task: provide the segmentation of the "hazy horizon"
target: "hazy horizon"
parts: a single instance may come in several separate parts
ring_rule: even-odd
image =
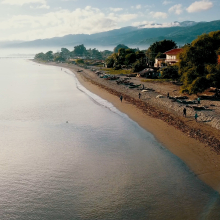
[[[185,0],[184,2],[180,0],[173,1],[163,0],[156,0],[153,2],[149,0],[140,0],[134,1],[130,0],[122,1],[104,1],[96,0],[92,1],[84,0],[80,1],[76,0],[24,0],[20,1],[10,0],[0,0],[1,9],[0,18],[0,28],[1,32],[0,41],[17,40],[32,41],[30,40],[41,39],[64,36],[70,34],[90,34],[102,32],[128,26],[136,26],[143,25],[150,28],[154,24],[162,24],[163,27],[173,26],[175,21],[197,21],[213,21],[219,19],[220,2],[212,0]]]

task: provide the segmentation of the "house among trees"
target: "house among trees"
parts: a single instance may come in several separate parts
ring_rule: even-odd
[[[176,48],[178,49],[173,49],[166,52],[163,54],[167,54],[166,55],[165,63],[171,65],[175,64],[175,63],[179,62],[178,56],[179,54],[182,50],[182,48]]]
[[[163,66],[163,64],[173,65],[174,64],[178,62],[179,61],[178,58],[179,53],[182,51],[182,48],[176,48],[178,49],[173,49],[168,51],[164,53],[166,56],[166,58],[155,58],[155,62],[154,67],[159,67]]]
[[[165,63],[166,58],[155,58],[154,68],[155,67],[160,67],[164,65],[162,64],[166,64]]]

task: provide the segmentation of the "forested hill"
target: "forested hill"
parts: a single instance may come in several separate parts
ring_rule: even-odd
[[[131,27],[126,27],[105,32],[94,34],[89,35],[85,34],[67,35],[63,37],[54,37],[56,38],[38,40],[9,45],[7,46],[14,47],[48,47],[52,46],[61,47],[75,46],[81,44],[88,46],[114,46],[120,44],[125,44],[131,46],[147,46],[157,41],[167,39],[175,41],[177,44],[181,44],[190,43],[200,35],[204,33],[208,33],[212,31],[220,30],[220,20],[217,21],[194,23],[190,26],[182,26],[162,28],[151,28]]]

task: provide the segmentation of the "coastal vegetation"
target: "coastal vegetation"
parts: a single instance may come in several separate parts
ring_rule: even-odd
[[[118,75],[121,74],[119,75],[124,74],[122,75],[130,74],[130,70],[125,69],[121,70],[120,68],[120,70],[116,70],[112,68],[102,68],[102,71],[106,72],[105,73],[114,75]]]
[[[168,66],[162,69],[160,72],[161,73],[160,78],[163,79],[179,80],[180,77],[178,71],[178,66],[176,65],[172,66]]]
[[[185,93],[196,94],[205,90],[210,87],[220,88],[220,31],[215,31],[200,36],[190,44],[183,46],[178,58],[179,62],[174,65],[165,64],[162,69],[153,69],[154,72],[158,71],[155,78],[159,78],[158,82],[170,81],[171,80],[178,81],[183,84],[181,91]],[[133,49],[123,44],[119,44],[114,48],[114,52],[106,50],[101,52],[96,49],[87,49],[83,44],[75,46],[73,51],[70,51],[66,48],[61,48],[61,51],[54,53],[51,51],[44,53],[39,53],[34,56],[36,60],[44,61],[65,62],[88,66],[95,65],[102,68],[104,64],[106,68],[102,70],[109,74],[122,74],[137,73],[147,68],[152,68],[155,60],[155,58],[165,58],[164,52],[177,48],[177,45],[173,40],[164,40],[155,42],[146,50],[140,50],[137,48]]]
[[[178,48],[175,42],[171,40],[165,40],[167,39],[161,41],[157,41],[154,43],[147,49],[146,53],[147,59],[148,57],[148,62],[152,62],[153,63],[155,62],[155,58],[164,58],[167,56],[163,53],[172,49]]]
[[[146,56],[144,52],[137,49],[133,49],[129,48],[127,49],[123,48],[119,48],[118,51],[109,56],[106,60],[106,66],[109,68],[113,68],[116,70],[122,69],[123,68],[132,69],[132,72],[137,72],[142,70],[147,66],[146,61]]]
[[[220,30],[215,32],[211,32],[208,34],[204,34],[200,36],[190,44],[185,46],[179,56],[178,69],[179,67],[179,74],[183,83],[182,92],[186,92],[191,94],[194,93],[202,92],[206,89],[210,87],[215,87],[220,88],[220,65],[218,62],[218,58],[220,54]]]
[[[118,53],[119,51],[119,49],[124,48],[125,49],[129,49],[129,47],[123,44],[121,44],[117,45],[114,49],[114,53]]]
[[[48,61],[63,62],[67,61],[71,59],[77,59],[75,60],[81,59],[85,59],[90,60],[88,59],[99,60],[103,60],[113,53],[113,52],[108,50],[100,51],[95,48],[91,49],[92,48],[86,49],[86,47],[82,44],[80,45],[75,46],[73,51],[68,50],[70,49],[65,48],[61,48],[61,51],[59,52],[54,53],[51,51],[49,51],[45,53],[42,52],[35,55],[35,59],[38,60],[48,62]]]

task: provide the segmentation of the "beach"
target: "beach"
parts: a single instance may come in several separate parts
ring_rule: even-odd
[[[132,90],[126,87],[121,86],[112,81],[101,79],[91,70],[81,68],[72,64],[68,64],[44,63],[47,65],[52,65],[59,66],[62,68],[67,68],[74,73],[82,85],[93,93],[110,102],[118,109],[126,114],[143,128],[152,133],[159,142],[170,151],[177,156],[203,181],[217,191],[220,192],[220,156],[219,152],[220,134],[220,130],[202,121],[204,116],[201,114],[197,123],[193,117],[193,112],[187,109],[187,116],[185,119],[182,115],[182,106],[179,106],[178,111],[175,111],[174,107],[165,106],[161,99],[157,99],[153,98],[159,93],[154,94],[147,93],[145,94],[141,94],[140,100],[138,96],[140,90]],[[175,86],[170,89],[170,95],[174,91],[178,93]],[[124,96],[122,102],[119,100],[120,95]],[[165,96],[166,92],[163,93],[160,93]],[[165,103],[169,103],[170,106],[170,102],[166,101]],[[62,69],[63,73],[66,70]],[[218,123],[215,124],[218,128]]]

